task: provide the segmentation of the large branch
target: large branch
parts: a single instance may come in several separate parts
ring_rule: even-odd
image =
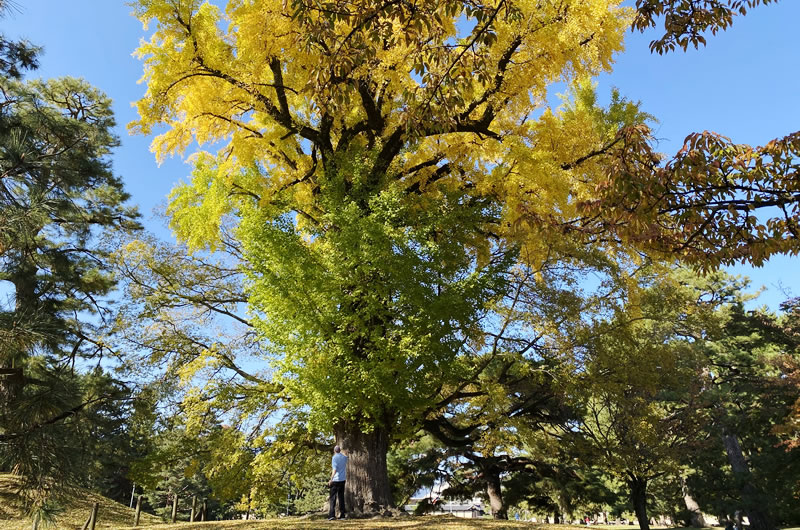
[[[495,76],[493,85],[485,90],[481,96],[472,101],[465,111],[458,116],[458,121],[468,120],[471,113],[482,104],[487,102],[489,98],[500,90],[507,69],[513,55],[522,43],[522,36],[517,36],[498,62],[498,68]]]
[[[423,421],[422,428],[442,443],[450,447],[467,447],[472,445],[475,441],[471,436],[475,429],[475,427],[460,428],[456,427],[445,418],[439,417],[434,419],[427,419]]]
[[[0,442],[6,442],[27,436],[49,425],[57,423],[77,414],[88,406],[109,399],[120,399],[119,394],[104,394],[95,398],[82,403],[55,416],[47,420],[33,424],[23,431],[5,434],[0,434]]]
[[[320,132],[305,124],[298,124],[290,114],[280,71],[280,64],[275,60],[271,61],[270,65],[274,75],[277,69],[278,75],[276,79],[275,88],[280,107],[276,106],[273,101],[254,86],[208,65],[201,53],[195,36],[192,31],[191,24],[183,19],[180,14],[176,12],[175,17],[178,22],[185,30],[187,35],[192,43],[194,52],[194,60],[204,73],[222,80],[244,91],[255,99],[263,106],[263,110],[279,124],[288,130],[290,134],[296,133],[308,140],[317,144],[320,140]]]
[[[385,119],[382,115],[375,96],[370,89],[368,82],[363,80],[357,80],[356,84],[367,118],[369,126],[377,135],[381,134],[385,126]]]

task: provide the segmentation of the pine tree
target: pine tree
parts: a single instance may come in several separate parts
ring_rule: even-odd
[[[0,42],[0,176],[0,280],[13,289],[9,302],[0,308],[0,467],[23,473],[40,504],[52,487],[72,482],[69,451],[81,448],[65,442],[61,431],[78,422],[77,414],[106,400],[128,395],[116,385],[98,384],[101,372],[82,373],[86,359],[100,360],[106,349],[101,328],[109,313],[106,298],[115,284],[106,264],[107,253],[100,241],[109,230],[137,230],[137,210],[124,204],[129,198],[119,177],[112,174],[109,156],[118,141],[112,130],[114,125],[110,99],[84,81],[70,78],[26,82],[16,79],[22,70],[36,66],[35,52],[27,44]]]

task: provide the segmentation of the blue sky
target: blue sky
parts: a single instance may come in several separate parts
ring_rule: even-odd
[[[660,150],[671,155],[679,150],[684,137],[691,132],[709,130],[724,134],[736,142],[762,145],[771,139],[800,129],[800,58],[795,33],[800,16],[800,0],[783,0],[776,4],[752,10],[747,16],[738,18],[730,30],[708,38],[708,47],[661,56],[649,54],[648,43],[653,35],[628,33],[625,52],[617,57],[614,73],[599,77],[599,94],[606,97],[614,85],[629,99],[642,101],[644,110],[658,117],[657,136],[661,139]],[[177,159],[168,160],[159,167],[149,149],[150,138],[128,135],[125,125],[137,117],[131,104],[144,93],[144,85],[136,84],[142,73],[142,65],[131,54],[144,34],[141,24],[129,14],[131,10],[124,2],[115,0],[18,0],[19,9],[0,22],[3,32],[10,38],[24,37],[45,49],[40,68],[33,76],[46,78],[69,75],[84,78],[113,98],[121,145],[113,157],[115,171],[124,177],[127,188],[145,216],[148,228],[164,235],[160,221],[150,218],[153,208],[163,201],[174,184],[189,173],[189,167]],[[774,257],[763,268],[735,267],[734,272],[751,276],[754,287],[763,285],[768,289],[757,302],[775,308],[789,294],[800,295],[800,257]]]

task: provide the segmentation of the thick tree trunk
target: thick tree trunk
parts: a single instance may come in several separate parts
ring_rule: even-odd
[[[499,471],[494,468],[486,473],[487,483],[487,493],[493,517],[496,519],[508,519],[507,508],[503,501]]]
[[[748,516],[751,530],[773,530],[774,528],[764,507],[764,500],[758,489],[753,483],[751,474],[737,437],[734,433],[723,432],[722,438],[729,462],[740,487],[740,491],[743,503]]]
[[[364,433],[356,423],[341,420],[334,428],[337,443],[348,458],[345,491],[345,506],[348,513],[352,512],[365,514],[381,512],[392,507],[393,503],[388,477],[387,460],[390,433],[385,428],[375,427],[371,433]]]
[[[681,477],[681,485],[684,501],[687,511],[691,514],[688,522],[692,527],[701,528],[705,527],[706,525],[698,503],[692,497],[684,477]]]
[[[630,498],[641,530],[650,530],[649,519],[647,515],[646,500],[646,495],[647,481],[648,480],[636,477],[628,480],[628,485],[630,489]]]

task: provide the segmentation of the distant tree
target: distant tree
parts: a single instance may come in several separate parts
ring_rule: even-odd
[[[291,513],[300,515],[319,511],[329,499],[329,493],[328,480],[331,478],[327,468],[329,464],[327,455],[320,455],[320,459],[325,463],[321,466],[325,469],[320,471],[313,480],[308,480],[303,488],[290,488],[289,493],[291,500]]]
[[[206,437],[186,436],[184,428],[177,427],[170,429],[159,429],[152,438],[150,450],[141,458],[132,463],[131,476],[142,488],[149,508],[166,520],[170,519],[174,498],[178,499],[178,521],[188,521],[192,495],[201,501],[211,495],[211,489],[203,472],[203,467],[210,456]]]
[[[731,515],[737,510],[745,510],[753,528],[771,529],[777,523],[795,520],[799,515],[792,495],[799,485],[796,459],[786,457],[779,425],[791,409],[796,399],[796,389],[789,385],[780,368],[785,359],[796,358],[797,353],[791,349],[792,338],[781,324],[787,322],[787,316],[779,317],[763,311],[746,312],[740,295],[720,316],[724,326],[721,334],[705,344],[704,351],[707,365],[702,397],[706,404],[704,421],[709,438],[703,446],[704,450],[690,458],[696,472],[688,478],[699,499],[714,513]]]
[[[791,298],[780,305],[784,315],[777,322],[784,345],[785,353],[772,361],[781,370],[781,383],[794,390],[800,397],[800,298]],[[774,427],[774,431],[786,438],[783,442],[788,451],[795,451],[800,449],[800,398],[799,396],[790,409],[783,421]]]
[[[655,479],[678,475],[682,456],[693,447],[699,430],[700,388],[698,380],[703,364],[697,344],[708,332],[714,310],[724,300],[724,292],[691,285],[697,281],[684,271],[645,270],[630,281],[612,314],[586,327],[587,335],[580,352],[570,394],[575,396],[582,411],[574,427],[567,426],[563,435],[582,460],[598,465],[626,483],[631,503],[642,530],[649,528],[648,489]]]

